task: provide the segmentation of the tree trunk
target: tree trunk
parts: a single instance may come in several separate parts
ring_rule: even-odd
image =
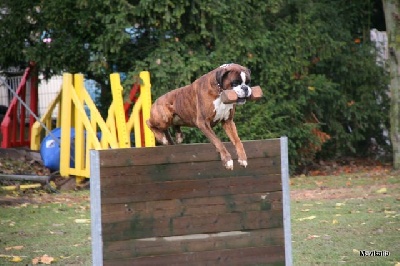
[[[390,74],[390,88],[391,98],[390,121],[391,127],[390,132],[393,154],[393,166],[396,170],[400,169],[400,64],[399,66],[400,58],[400,31],[399,33],[400,14],[399,10],[400,4],[400,0],[382,0],[384,12],[385,13],[386,29],[390,54],[389,60]]]

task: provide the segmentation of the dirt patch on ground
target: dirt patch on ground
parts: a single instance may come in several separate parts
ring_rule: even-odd
[[[354,173],[367,172],[374,173],[387,172],[392,170],[392,162],[383,162],[381,161],[362,158],[345,158],[341,159],[328,161],[319,161],[318,163],[314,163],[306,173],[307,176],[331,176],[347,174]]]
[[[63,192],[57,193],[50,193],[43,191],[31,190],[33,191],[27,191],[9,194],[0,195],[0,206],[13,206],[23,204],[35,204],[54,203],[58,203],[62,204],[69,203],[73,204],[86,203],[90,201],[90,197],[89,193],[77,193],[72,191],[66,192],[68,193]]]
[[[388,194],[392,190],[400,190],[400,184],[389,184],[385,185],[358,186],[354,187],[332,188],[309,189],[307,190],[295,190],[291,191],[291,200],[307,200],[330,199],[342,199],[363,198],[384,197],[391,196],[387,194],[381,189],[386,189]]]

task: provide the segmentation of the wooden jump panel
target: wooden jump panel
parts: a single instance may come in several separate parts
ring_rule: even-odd
[[[93,265],[269,265],[291,265],[290,218],[288,208],[287,138],[243,142],[249,161],[248,168],[241,168],[236,162],[234,146],[229,143],[224,143],[235,160],[234,171],[224,169],[218,154],[212,144],[198,144],[96,151],[91,151],[91,205],[92,229]]]

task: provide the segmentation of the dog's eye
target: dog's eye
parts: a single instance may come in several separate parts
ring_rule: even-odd
[[[234,80],[231,84],[232,87],[235,87],[241,84],[241,82],[237,80],[235,82]]]

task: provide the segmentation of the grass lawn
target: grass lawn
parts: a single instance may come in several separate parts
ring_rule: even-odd
[[[89,191],[83,191],[81,192],[72,192],[60,194],[32,194],[27,196],[21,197],[14,196],[2,197],[2,201],[12,205],[8,206],[0,206],[0,265],[24,265],[42,262],[42,263],[49,262],[54,265],[91,265],[90,211]]]
[[[291,179],[293,261],[295,265],[400,265],[400,175],[383,171],[378,173],[369,172],[336,176],[296,177]],[[89,191],[54,194],[39,193],[13,194],[0,194],[0,265],[25,265],[40,262],[49,262],[53,265],[91,265],[90,212]],[[389,251],[391,255],[384,257],[360,257],[360,251]]]
[[[372,176],[368,174],[361,175],[349,175],[330,177],[305,177],[292,179],[292,224],[293,258],[295,265],[395,265],[400,262],[400,177],[388,175]],[[390,255],[386,257],[360,257],[360,251],[389,251]]]

